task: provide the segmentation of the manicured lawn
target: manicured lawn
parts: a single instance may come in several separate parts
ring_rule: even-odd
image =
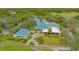
[[[13,43],[17,43],[15,41],[11,40],[2,40],[1,42],[0,40],[0,44],[4,44]]]
[[[18,46],[23,44],[24,43],[20,42],[22,40],[18,41],[17,41],[11,38],[8,39],[8,36],[1,36],[0,39],[1,39],[0,42],[0,51],[32,51],[32,48],[30,48],[23,46]]]
[[[23,40],[20,40],[16,39],[15,41],[15,38],[8,36],[1,36],[0,39],[0,44],[4,44],[15,43],[13,44],[17,43],[22,44],[22,42],[21,41]]]
[[[0,48],[0,51],[32,51],[32,49],[27,47],[21,46],[6,46],[2,48]]]
[[[63,46],[67,45],[67,40],[63,37],[59,36],[61,37],[55,36],[47,36],[43,37],[44,41],[44,45],[57,46]]]

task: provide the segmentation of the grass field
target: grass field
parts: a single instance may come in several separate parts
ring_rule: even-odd
[[[27,47],[21,46],[5,46],[1,48],[0,47],[0,51],[32,51],[32,49]]]
[[[14,40],[10,40],[4,39],[2,40],[0,40],[0,44],[5,44],[14,43],[12,44],[19,43],[19,44],[21,43]]]
[[[63,37],[51,36],[52,37],[48,36],[46,36],[42,39],[44,39],[44,45],[55,46],[63,46],[67,45],[67,40]]]
[[[14,38],[10,36],[0,36],[0,44],[4,44],[13,43],[17,43],[22,44],[22,41],[21,43],[22,40],[17,40],[19,39],[15,40],[17,38]]]
[[[6,40],[7,36],[1,36],[0,39],[1,39],[0,42],[0,51],[32,51],[32,48],[27,48],[29,47],[22,46],[23,43],[19,41],[17,41],[13,39],[14,40],[7,39]]]

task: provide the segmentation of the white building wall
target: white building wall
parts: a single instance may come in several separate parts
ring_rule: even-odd
[[[60,29],[57,27],[51,27],[52,34],[53,33],[61,33]]]
[[[42,32],[48,32],[48,29],[42,29]]]

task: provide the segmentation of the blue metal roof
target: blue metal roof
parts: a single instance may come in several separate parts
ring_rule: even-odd
[[[15,33],[15,36],[23,37],[28,36],[30,31],[25,29],[20,29],[19,31]]]
[[[57,27],[59,26],[55,23],[53,22],[49,22],[51,23],[48,23],[48,27]]]
[[[35,28],[38,29],[47,29],[48,27],[48,25],[42,22],[39,22],[36,26]]]
[[[41,22],[39,22],[36,26],[35,28],[38,29],[47,29],[51,27],[58,27],[55,23],[51,22],[48,23],[48,24]]]
[[[47,29],[51,27],[58,27],[58,25],[56,23],[52,22],[47,23],[41,22],[39,18],[36,16],[34,16],[34,19],[36,23],[36,25],[35,29]]]

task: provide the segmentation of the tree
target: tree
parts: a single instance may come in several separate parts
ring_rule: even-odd
[[[79,50],[78,45],[79,47],[79,35],[77,35],[78,31],[75,30],[78,28],[79,28],[79,24],[78,26],[79,21],[77,20],[71,19],[73,20],[67,20],[65,24],[66,25],[66,29],[64,26],[64,31],[63,31],[65,35],[66,39],[67,37],[68,44],[74,52],[75,49],[75,51]]]
[[[65,18],[59,15],[55,15],[57,16],[54,16],[53,20],[54,18],[53,22],[54,21],[57,23],[61,24],[65,19]]]
[[[79,15],[76,16],[72,18],[75,18],[73,19],[79,20]]]
[[[43,37],[40,37],[36,39],[36,42],[40,43],[38,44],[43,44],[44,40],[43,41]]]
[[[22,24],[21,27],[24,27],[29,29],[33,29],[35,25],[36,25],[34,20],[31,18],[26,19]]]
[[[2,33],[3,29],[4,28],[0,27],[0,33]]]

